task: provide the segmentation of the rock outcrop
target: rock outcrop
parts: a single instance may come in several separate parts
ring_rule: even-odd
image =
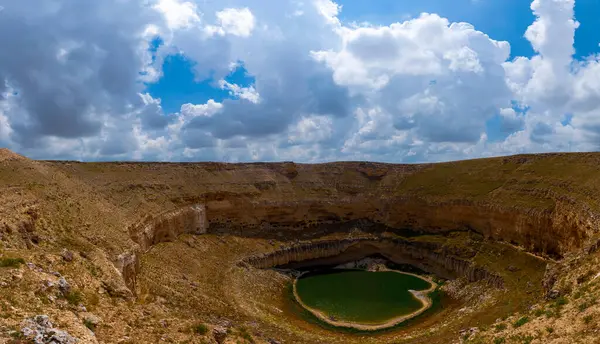
[[[205,234],[207,229],[205,206],[201,204],[193,204],[155,216],[137,225],[132,226],[129,230],[130,236],[133,241],[139,245],[141,250],[145,251],[155,244],[174,240],[180,235],[184,233],[189,234]]]
[[[137,244],[132,251],[123,253],[118,256],[115,265],[122,275],[128,288],[135,293],[136,287],[136,276],[140,269],[139,258],[139,254],[147,251],[154,245],[163,242],[174,241],[180,234],[203,234],[207,232],[206,210],[204,205],[200,204],[193,204],[175,210],[166,212],[157,216],[148,219],[129,228],[130,238]]]
[[[336,265],[352,260],[357,260],[375,254],[380,254],[396,264],[410,264],[422,270],[444,278],[451,279],[464,276],[468,281],[473,282],[484,280],[494,287],[503,288],[504,284],[503,279],[499,276],[490,272],[482,267],[476,266],[470,261],[439,252],[441,248],[438,244],[431,242],[423,242],[411,241],[398,238],[357,238],[351,239],[320,241],[307,244],[287,247],[267,254],[249,257],[241,261],[241,265],[249,265],[256,268],[286,267],[295,268],[324,265]]]
[[[38,315],[23,321],[21,331],[22,335],[33,343],[38,344],[73,344],[78,343],[78,340],[65,331],[55,328],[46,315]]]

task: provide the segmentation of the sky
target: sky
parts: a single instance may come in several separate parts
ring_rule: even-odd
[[[337,0],[114,0],[92,1],[70,0],[0,1],[0,146],[37,159],[176,161],[280,161],[313,162],[363,160],[405,163],[445,161],[526,153],[590,151],[600,149],[600,0]]]

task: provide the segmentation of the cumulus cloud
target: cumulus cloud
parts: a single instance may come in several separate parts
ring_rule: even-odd
[[[165,16],[168,26],[172,30],[184,29],[192,27],[200,22],[201,18],[196,5],[191,2],[182,2],[175,0],[161,0],[153,6]]]
[[[230,83],[224,80],[219,80],[219,86],[223,89],[228,89],[231,95],[237,98],[244,99],[256,104],[260,102],[260,96],[256,90],[253,86],[247,87],[241,87],[238,85]]]
[[[579,24],[574,18],[574,0],[536,0],[530,5],[537,19],[527,30],[525,36],[531,43],[538,54],[530,58],[520,57],[505,63],[504,67],[507,72],[507,83],[513,92],[515,100],[528,107],[527,114],[522,119],[525,123],[523,130],[514,134],[506,140],[506,145],[520,151],[562,151],[595,150],[599,148],[600,140],[600,128],[598,119],[600,114],[599,91],[600,64],[597,56],[591,56],[582,61],[573,59],[575,32]]]
[[[160,16],[140,1],[107,1],[90,3],[72,0],[57,2],[39,1],[27,2],[11,1],[3,3],[4,9],[0,15],[0,44],[3,48],[0,58],[0,75],[16,94],[11,101],[10,110],[4,114],[10,124],[11,147],[20,150],[31,151],[33,155],[46,156],[51,145],[57,145],[56,151],[61,151],[65,145],[71,144],[74,151],[79,148],[80,140],[98,138],[106,131],[105,122],[112,118],[122,117],[132,111],[131,104],[139,102],[138,92],[144,89],[138,81],[139,71],[144,69],[147,63],[145,30],[150,23],[160,23]],[[119,131],[132,129],[125,127]]]
[[[505,134],[510,134],[523,129],[525,121],[524,120],[524,116],[520,116],[513,108],[502,108],[499,112],[500,117],[501,121],[500,128],[501,132]]]
[[[536,18],[524,34],[537,54],[510,60],[510,43],[496,40],[467,23],[452,23],[436,14],[425,13],[402,22],[385,25],[343,23],[339,18],[344,9],[332,0],[244,1],[209,2],[197,0],[110,0],[94,2],[67,0],[58,3],[36,0],[36,12],[29,11],[33,3],[7,2],[0,14],[0,46],[11,48],[0,54],[0,144],[36,157],[89,159],[226,160],[284,160],[317,161],[343,159],[364,159],[394,161],[431,161],[526,152],[597,149],[600,139],[600,61],[596,55],[580,61],[574,59],[574,36],[579,24],[574,17],[574,0],[532,0],[531,9]],[[165,114],[159,95],[148,94],[143,83],[158,82],[166,57],[179,53],[192,62],[196,81],[212,80],[214,86],[230,93],[226,100],[183,104],[177,113]],[[242,66],[255,82],[243,85],[226,80],[233,67]],[[489,120],[493,120],[504,139],[488,141]],[[150,52],[150,44],[158,35],[164,44]]]
[[[216,16],[218,24],[217,26],[207,26],[206,30],[211,34],[217,34],[224,35],[228,34],[243,37],[247,37],[251,35],[255,25],[255,18],[251,11],[247,8],[243,8],[239,9],[235,8],[228,8],[216,13]]]
[[[313,58],[330,66],[335,82],[364,95],[369,106],[376,109],[370,121],[353,136],[352,140],[361,142],[360,146],[352,145],[355,149],[380,147],[384,150],[389,149],[386,145],[392,143],[396,146],[401,143],[405,154],[413,154],[414,150],[427,149],[432,144],[444,142],[476,143],[485,129],[485,122],[510,101],[510,92],[506,85],[504,71],[500,64],[509,57],[509,43],[496,41],[465,23],[451,23],[435,14],[423,14],[417,18],[388,26],[344,27],[341,31],[342,48],[337,51],[333,50],[313,52]],[[384,135],[386,144],[379,138]],[[366,143],[374,139],[373,145]],[[409,145],[413,150],[406,150]]]

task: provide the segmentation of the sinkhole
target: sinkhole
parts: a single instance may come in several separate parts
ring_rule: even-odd
[[[294,281],[294,296],[301,305],[320,319],[334,326],[355,328],[362,330],[376,330],[394,326],[422,313],[431,306],[432,302],[428,294],[436,288],[435,283],[417,275],[404,272],[391,270],[381,271],[370,271],[355,269],[329,269],[304,274]]]
[[[305,266],[295,271],[295,277],[292,283],[293,301],[320,322],[335,328],[343,328],[364,331],[377,331],[392,328],[403,324],[410,320],[420,316],[434,307],[439,300],[439,284],[431,276],[411,266],[395,264],[380,256],[376,255],[358,260],[335,265],[319,265]]]

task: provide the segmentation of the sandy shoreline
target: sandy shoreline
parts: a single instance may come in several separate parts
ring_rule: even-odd
[[[338,327],[342,327],[356,329],[363,331],[375,331],[393,327],[405,321],[415,317],[421,314],[432,306],[432,301],[428,296],[428,294],[436,289],[437,284],[428,278],[411,273],[392,270],[385,270],[413,276],[424,280],[430,283],[431,285],[430,289],[419,291],[409,290],[410,293],[418,300],[422,303],[422,307],[414,312],[391,319],[384,323],[371,325],[354,323],[342,321],[332,320],[324,313],[308,306],[302,301],[297,292],[296,285],[299,277],[294,280],[293,285],[293,293],[296,300],[302,307],[310,312],[322,321],[328,324]]]

